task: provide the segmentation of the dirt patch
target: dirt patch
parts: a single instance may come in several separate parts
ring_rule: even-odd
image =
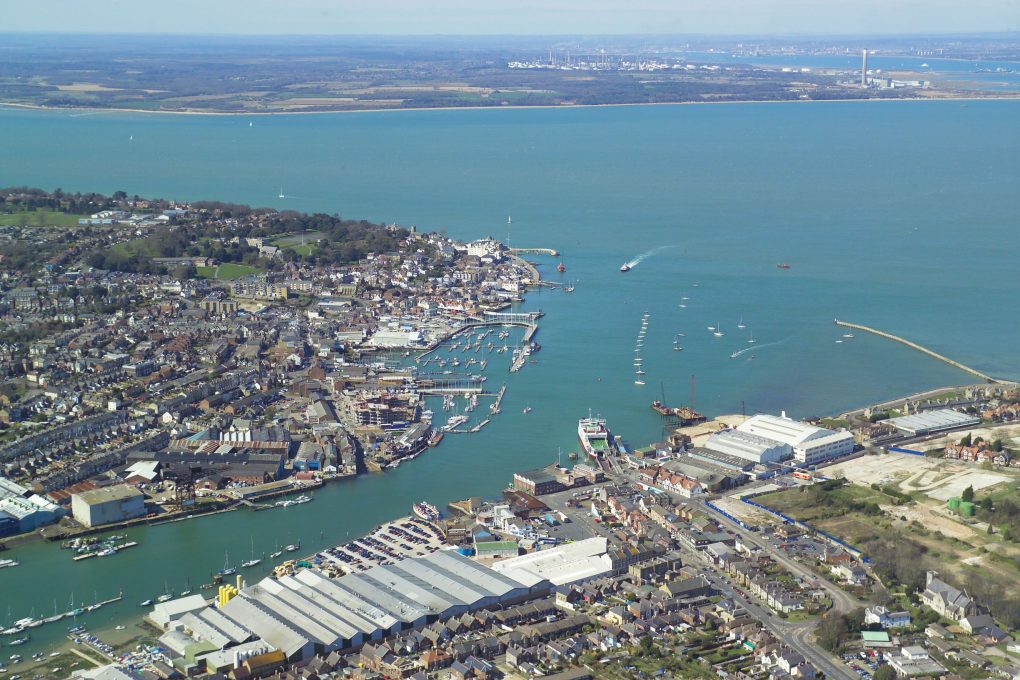
[[[760,509],[754,507],[739,500],[739,496],[732,496],[728,497],[721,497],[713,503],[733,516],[749,524],[758,525],[765,523],[771,520],[774,516]]]
[[[911,506],[880,505],[883,511],[896,518],[905,517],[907,522],[916,521],[927,529],[940,532],[945,535],[954,537],[966,541],[972,538],[974,533],[972,529],[948,517],[941,516],[928,507],[915,505]]]
[[[64,92],[81,92],[85,93],[92,92],[114,92],[123,91],[123,88],[113,88],[94,83],[75,83],[68,85],[56,85],[57,89]]]

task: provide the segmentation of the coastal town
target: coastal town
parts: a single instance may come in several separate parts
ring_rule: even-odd
[[[205,583],[138,602],[145,620],[131,646],[110,644],[81,617],[120,598],[2,622],[0,677],[153,678],[629,678],[1020,678],[1020,584],[1019,388],[997,381],[943,390],[805,422],[780,414],[705,416],[686,405],[650,402],[663,424],[663,439],[630,447],[605,418],[577,413],[577,448],[550,466],[515,471],[498,499],[471,495],[444,507],[409,498],[408,516],[384,523],[368,534],[312,550],[295,540],[264,556],[225,566]],[[519,304],[537,286],[553,287],[519,251],[491,237],[467,243],[410,228],[233,205],[8,189],[0,192],[0,228],[3,382],[0,388],[0,568],[17,574],[19,545],[44,540],[70,560],[94,563],[137,546],[124,531],[236,509],[269,511],[311,503],[323,486],[392,471],[451,437],[475,433],[500,414],[509,375],[531,368],[542,311]],[[16,653],[40,627],[67,627],[71,654]]]
[[[91,204],[103,208],[68,227],[13,226],[0,228],[11,251],[3,274],[3,393],[0,397],[0,465],[9,489],[0,526],[5,534],[43,530],[48,538],[66,538],[98,526],[168,518],[302,492],[332,480],[392,467],[439,443],[444,434],[425,405],[426,395],[472,398],[500,391],[481,373],[490,360],[517,371],[538,345],[532,341],[539,313],[500,313],[539,280],[535,269],[492,238],[467,244],[394,226],[372,226],[370,238],[393,249],[341,264],[310,264],[324,232],[286,232],[291,217],[232,209],[95,197]],[[414,360],[452,337],[474,347],[469,358]],[[10,193],[3,197],[7,207],[69,204],[58,197]],[[143,248],[175,238],[188,253],[143,258]],[[527,329],[511,354],[507,336],[514,327]],[[31,243],[32,258],[18,248]],[[115,264],[116,252],[130,254]]]

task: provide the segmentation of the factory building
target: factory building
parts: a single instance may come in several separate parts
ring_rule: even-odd
[[[506,576],[523,583],[538,583],[545,581],[558,585],[580,582],[609,574],[614,570],[612,559],[608,553],[608,542],[606,538],[599,537],[587,539],[493,563],[493,569]]]
[[[47,499],[4,477],[0,477],[0,535],[28,532],[55,521],[65,514],[64,510]]]
[[[87,527],[92,527],[131,519],[145,515],[144,494],[134,487],[123,485],[117,485],[90,490],[72,495],[72,513],[75,520]]]
[[[855,449],[855,440],[849,431],[834,431],[790,419],[783,416],[759,415],[753,416],[737,427],[738,431],[754,435],[787,445],[792,449],[793,457],[799,464],[808,466],[850,454]]]
[[[979,417],[970,415],[951,409],[941,409],[937,410],[919,413],[889,419],[888,423],[900,431],[910,436],[918,436],[978,425],[982,422]]]
[[[705,448],[718,453],[742,459],[757,464],[777,463],[793,456],[793,448],[788,444],[778,440],[738,429],[731,429],[718,432],[711,435],[705,443]]]
[[[260,639],[291,661],[305,660],[317,654],[353,648],[395,633],[481,608],[504,606],[548,594],[552,584],[545,580],[529,578],[527,584],[477,563],[453,551],[442,551],[423,557],[413,558],[333,579],[326,578],[311,569],[277,579],[266,579],[243,589],[217,609],[209,608],[185,614],[169,625],[178,631],[184,632],[197,642],[205,642],[222,650]]]

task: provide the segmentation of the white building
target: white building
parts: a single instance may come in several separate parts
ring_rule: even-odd
[[[855,440],[850,432],[843,430],[837,432],[787,418],[785,414],[781,416],[759,415],[753,416],[737,427],[737,430],[785,444],[791,447],[794,458],[799,464],[809,466],[846,455],[852,452],[855,446]]]
[[[502,258],[502,244],[498,241],[491,238],[474,241],[467,244],[467,254],[473,256],[481,257],[486,256],[492,256],[497,262]]]
[[[734,456],[757,464],[776,463],[791,457],[793,453],[792,447],[788,444],[750,432],[730,429],[718,432],[711,435],[703,446],[710,450],[727,455]]]
[[[911,625],[911,617],[909,613],[905,611],[890,611],[885,607],[881,605],[876,605],[865,610],[864,624],[878,624],[884,629],[903,627]]]
[[[84,526],[91,527],[135,518],[145,515],[144,495],[136,488],[125,485],[117,485],[90,490],[72,495],[72,512],[75,519]]]
[[[491,566],[494,570],[516,581],[529,584],[547,581],[555,585],[560,585],[579,582],[611,573],[613,569],[611,558],[608,554],[608,540],[600,537],[582,540],[556,547],[496,562]]]
[[[530,578],[526,584],[452,551],[439,551],[426,556],[411,558],[332,579],[308,569],[276,579],[270,577],[246,587],[219,609],[210,607],[186,613],[169,625],[197,641],[204,641],[222,650],[250,641],[263,640],[271,649],[282,651],[290,661],[306,660],[314,654],[353,648],[405,630],[482,608],[507,606],[548,594],[551,586],[547,580]]]
[[[201,594],[195,594],[160,603],[155,605],[149,619],[161,628],[167,628],[170,623],[180,619],[187,614],[204,609],[208,605]]]

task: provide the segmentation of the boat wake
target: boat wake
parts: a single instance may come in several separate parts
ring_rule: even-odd
[[[757,345],[739,350],[730,355],[731,358],[738,358],[746,353],[756,351],[765,348],[783,344],[790,340],[792,336],[774,342]]]
[[[665,246],[660,246],[647,251],[637,256],[624,265],[629,269],[636,266],[646,259],[667,249],[675,247],[671,245],[663,245]]]

